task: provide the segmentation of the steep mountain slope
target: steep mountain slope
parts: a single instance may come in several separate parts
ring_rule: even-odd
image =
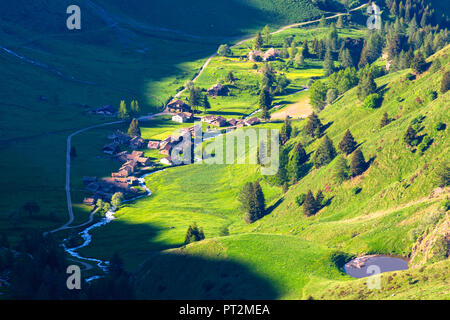
[[[433,178],[442,161],[448,161],[449,147],[448,130],[436,130],[436,123],[449,124],[450,93],[440,94],[434,100],[426,93],[432,91],[439,92],[441,78],[450,65],[450,45],[430,58],[430,62],[440,58],[442,66],[439,70],[430,69],[413,80],[407,80],[408,70],[386,75],[376,80],[384,101],[379,109],[366,109],[356,99],[356,89],[352,89],[320,113],[320,118],[328,127],[325,133],[337,144],[349,127],[370,165],[364,174],[340,184],[336,182],[333,173],[335,161],[324,167],[313,170],[279,199],[270,214],[249,226],[241,220],[228,227],[230,236],[213,238],[181,248],[155,254],[141,267],[136,276],[138,283],[148,283],[141,286],[143,297],[156,297],[158,293],[177,298],[186,297],[190,291],[179,292],[177,283],[183,283],[188,278],[197,297],[206,297],[211,292],[212,296],[239,296],[238,286],[231,280],[219,280],[211,285],[203,283],[204,272],[196,272],[207,262],[209,271],[219,275],[223,260],[258,272],[253,279],[265,278],[272,285],[266,297],[287,298],[358,298],[362,299],[381,298],[448,298],[450,294],[448,290],[448,242],[430,249],[435,253],[419,264],[411,263],[411,270],[383,274],[382,290],[367,290],[365,279],[355,280],[343,274],[342,265],[352,256],[377,253],[410,257],[416,242],[421,248],[422,235],[425,240],[442,233],[446,242],[450,232],[442,204],[448,194],[448,189],[432,192],[437,186]],[[296,196],[309,190],[323,190],[329,204],[313,217],[306,217],[295,201]],[[433,141],[424,154],[404,145],[403,137],[410,123],[420,123],[419,136],[429,136]],[[302,140],[308,152],[314,152],[320,141],[308,139],[302,132],[304,122],[299,122],[300,133],[291,143]],[[182,264],[182,269],[164,273],[162,268],[170,261],[191,259],[192,263]],[[385,111],[393,120],[388,126],[380,128],[379,123]],[[307,250],[292,247],[291,242],[298,244],[305,243],[311,248]],[[247,290],[248,298],[260,297],[260,292]],[[308,264],[321,263],[322,267],[310,271]],[[429,233],[423,234],[422,223],[429,225]],[[287,280],[292,275],[297,281]]]

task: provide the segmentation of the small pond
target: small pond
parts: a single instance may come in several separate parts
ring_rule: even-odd
[[[404,270],[408,269],[408,261],[404,259],[395,257],[376,255],[366,255],[368,256],[359,257],[350,261],[344,265],[344,271],[349,275],[356,278],[362,278],[367,277],[373,275],[377,273],[382,273],[392,271]]]

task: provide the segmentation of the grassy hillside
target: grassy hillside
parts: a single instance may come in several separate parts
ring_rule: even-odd
[[[367,159],[372,159],[370,168],[361,176],[338,185],[333,176],[334,162],[322,168],[313,170],[278,200],[277,205],[266,217],[248,226],[240,218],[228,227],[228,237],[214,237],[216,224],[210,219],[202,224],[197,216],[191,215],[191,220],[204,227],[208,240],[154,256],[138,270],[139,280],[162,278],[161,282],[142,286],[143,297],[154,297],[158,293],[176,296],[177,284],[188,276],[195,296],[202,297],[212,290],[220,297],[223,292],[220,287],[231,287],[237,297],[239,288],[227,285],[227,281],[218,280],[212,285],[203,286],[197,272],[198,268],[220,268],[224,256],[227,263],[235,263],[251,270],[259,270],[258,274],[253,276],[257,284],[259,272],[273,287],[269,297],[284,298],[339,298],[390,299],[415,297],[420,298],[449,298],[447,271],[448,263],[444,255],[427,262],[423,266],[383,275],[382,291],[367,290],[364,279],[356,280],[342,275],[341,265],[348,257],[372,253],[387,254],[409,257],[417,237],[415,230],[425,221],[435,224],[445,218],[440,207],[448,192],[435,196],[429,196],[435,187],[432,179],[439,162],[448,158],[449,148],[448,133],[434,130],[436,122],[448,123],[449,94],[440,95],[433,101],[427,99],[423,93],[429,90],[439,91],[440,80],[450,61],[448,46],[430,59],[440,58],[444,68],[435,72],[429,71],[411,81],[404,78],[408,70],[378,78],[377,83],[385,98],[380,109],[366,109],[357,101],[355,89],[351,90],[319,114],[323,124],[330,124],[326,132],[336,146],[347,128],[351,130]],[[405,147],[402,138],[410,122],[417,117],[422,118],[420,135],[429,135],[434,141],[423,156]],[[321,188],[330,204],[313,217],[306,217],[294,201],[297,195],[311,189],[315,191]],[[173,176],[177,170],[189,171],[194,181],[210,176],[208,165],[189,170],[189,166],[161,173],[160,176]],[[308,257],[308,249],[297,252],[287,243],[279,244],[275,239],[291,239],[297,244],[307,243],[317,249],[317,255]],[[164,276],[163,266],[178,259],[193,261],[184,265],[183,272],[175,270]],[[322,255],[319,248],[326,248],[327,254],[318,260],[325,265],[313,273],[301,261],[313,263]],[[185,201],[161,190],[157,198],[172,201],[171,207],[176,207]],[[301,132],[292,142],[304,139],[309,153],[317,149],[318,141],[308,141]],[[380,130],[379,122],[385,111],[396,120]],[[268,242],[271,247],[260,252],[258,246]],[[293,275],[299,281],[282,280]],[[120,219],[133,218],[129,212]],[[353,191],[355,187],[362,188],[357,195]],[[275,262],[284,264],[272,270]],[[244,181],[252,176],[238,176]],[[441,212],[434,220],[428,218]],[[180,243],[183,239],[181,231],[178,237]],[[260,297],[254,291],[250,296]],[[155,184],[149,180],[150,189]],[[305,124],[299,122],[299,129]],[[422,102],[417,102],[420,95]]]
[[[158,111],[170,96],[198,71],[205,58],[215,51],[220,43],[269,23],[273,26],[314,18],[321,12],[308,0],[273,2],[264,0],[221,2],[204,1],[193,4],[181,1],[157,2],[127,1],[50,1],[38,0],[33,2],[18,0],[13,7],[4,2],[0,3],[0,37],[2,41],[0,51],[0,69],[5,80],[0,88],[0,104],[2,108],[0,139],[0,153],[4,170],[0,192],[4,198],[0,206],[0,231],[5,231],[13,236],[31,227],[48,229],[63,222],[67,216],[64,190],[66,137],[78,129],[111,119],[86,114],[92,108],[109,104],[117,106],[121,100],[138,99],[143,114]],[[41,209],[38,219],[24,219],[19,226],[11,226],[8,216],[19,209],[27,201],[36,201]],[[82,11],[82,30],[70,31],[66,28],[66,7],[71,4],[78,4]],[[92,169],[92,159],[79,160],[78,172],[82,175]],[[83,144],[83,136],[74,145]],[[80,150],[85,157],[93,154]]]

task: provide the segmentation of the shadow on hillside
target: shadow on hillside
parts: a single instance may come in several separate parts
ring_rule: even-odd
[[[255,273],[243,264],[223,259],[219,251],[211,258],[188,255],[182,247],[181,253],[161,252],[162,250],[183,246],[185,231],[184,227],[178,244],[167,243],[159,239],[170,237],[179,237],[175,233],[180,233],[178,227],[169,226],[165,228],[157,227],[147,224],[129,224],[117,219],[105,227],[97,229],[103,237],[94,233],[92,245],[98,247],[98,252],[104,257],[111,258],[115,252],[124,260],[127,270],[133,270],[132,275],[133,283],[137,293],[137,298],[148,299],[277,299],[277,292],[270,282]],[[209,230],[205,227],[204,231],[207,239]],[[211,248],[207,249],[211,252]]]
[[[284,197],[282,197],[275,202],[275,203],[268,207],[267,207],[265,215],[268,215],[272,213],[274,209],[275,210],[284,200]]]

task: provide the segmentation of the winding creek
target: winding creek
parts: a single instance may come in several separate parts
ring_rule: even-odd
[[[112,209],[105,214],[105,216],[101,220],[87,227],[77,234],[85,241],[80,245],[72,248],[66,247],[67,238],[63,241],[61,245],[64,249],[64,251],[72,257],[79,260],[95,263],[99,269],[106,273],[110,262],[95,258],[85,257],[81,256],[78,250],[82,248],[87,247],[92,241],[92,236],[90,232],[92,230],[103,226],[109,223],[115,219],[114,215],[115,211]],[[122,201],[125,202],[129,202],[134,201],[140,198],[150,196],[152,193],[150,189],[146,186],[145,181],[145,177],[151,174],[158,172],[164,171],[166,169],[162,169],[156,171],[145,174],[139,178],[139,186],[143,188],[146,192],[145,194],[129,199]],[[88,282],[103,277],[99,275],[95,275],[85,279],[87,283]]]

